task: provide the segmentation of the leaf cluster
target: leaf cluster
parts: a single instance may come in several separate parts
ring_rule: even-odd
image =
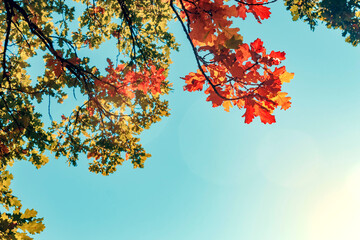
[[[186,85],[183,89],[191,92],[196,91],[202,91],[205,86],[205,94],[209,94],[206,100],[211,101],[213,107],[223,106],[226,112],[234,105],[240,109],[245,108],[245,123],[251,123],[255,117],[260,117],[261,122],[271,124],[275,122],[273,111],[278,107],[285,110],[290,107],[290,97],[286,97],[287,93],[281,91],[283,82],[289,82],[293,75],[286,71],[285,66],[277,67],[285,58],[285,53],[272,51],[268,54],[260,38],[249,44],[243,43],[243,36],[239,33],[240,29],[232,27],[231,17],[246,19],[250,13],[259,22],[270,17],[270,8],[265,6],[269,2],[265,0],[254,1],[256,0],[238,1],[234,4],[224,4],[223,0],[212,1],[208,0],[196,1],[178,0],[179,12],[173,4],[173,9],[181,23],[191,45],[197,61],[198,69],[197,73],[191,73],[184,78]]]
[[[1,203],[8,212],[0,214],[1,239],[31,239],[30,235],[41,232],[44,226],[34,211],[26,210],[23,213],[20,201],[13,195],[9,186],[12,175],[5,169],[17,160],[29,161],[39,168],[48,162],[48,153],[52,153],[57,157],[65,157],[69,164],[76,165],[81,155],[90,158],[89,171],[106,175],[114,172],[124,161],[130,160],[135,168],[144,166],[144,162],[151,155],[146,153],[140,142],[139,135],[142,131],[169,114],[168,103],[162,96],[170,92],[171,86],[167,78],[171,50],[176,50],[178,46],[172,34],[168,32],[168,23],[173,17],[169,5],[159,0],[143,0],[139,1],[123,0],[73,1],[51,0],[0,1],[0,32],[0,112],[0,159]],[[99,48],[107,41],[115,41],[114,54],[109,57],[106,70],[92,64],[91,51]],[[57,105],[67,101],[68,94],[73,94],[77,101],[73,104],[73,109],[54,120],[51,113]],[[45,111],[40,108],[46,104],[51,124],[45,124],[43,115]],[[45,69],[41,72],[30,71],[34,67]],[[32,60],[43,58],[43,63]]]
[[[314,30],[319,21],[324,23],[329,28],[338,29],[342,30],[342,36],[345,37],[345,41],[352,44],[353,46],[357,46],[360,41],[360,0],[285,0],[285,4],[288,10],[290,10],[294,20],[302,19],[309,24],[311,29]]]

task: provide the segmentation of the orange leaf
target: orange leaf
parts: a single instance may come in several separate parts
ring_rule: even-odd
[[[291,106],[291,102],[290,101],[291,97],[287,97],[287,93],[285,92],[279,92],[276,97],[272,98],[272,100],[279,104],[281,107],[281,109],[286,110]]]
[[[223,106],[225,111],[229,112],[230,108],[233,107],[231,103],[231,101],[227,100],[228,101],[224,101],[222,104],[222,106]]]
[[[261,122],[265,124],[267,123],[271,124],[275,122],[275,118],[274,116],[270,114],[269,110],[268,110],[264,107],[258,104],[255,104],[254,108],[255,110],[255,115],[260,117]]]
[[[238,7],[238,17],[243,18],[241,19],[245,20],[246,16],[247,9],[246,8],[243,4],[240,4]]]
[[[286,71],[280,75],[279,78],[282,83],[285,82],[290,82],[291,78],[292,80],[294,76],[294,73],[290,73]]]

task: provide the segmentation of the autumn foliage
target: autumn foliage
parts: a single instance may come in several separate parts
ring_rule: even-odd
[[[267,50],[261,38],[246,43],[239,28],[233,24],[233,19],[246,20],[250,19],[260,24],[271,16],[270,6],[279,0],[79,0],[72,1],[36,0],[0,0],[0,109],[0,202],[6,211],[0,213],[0,239],[32,239],[30,235],[40,233],[45,227],[35,210],[23,209],[20,201],[12,192],[10,184],[13,177],[8,168],[17,160],[29,161],[38,169],[49,161],[48,154],[63,158],[74,167],[80,159],[89,160],[89,171],[106,175],[114,173],[118,166],[129,160],[134,168],[142,167],[149,156],[141,144],[140,133],[171,113],[164,95],[171,93],[172,85],[168,79],[171,51],[178,50],[178,44],[167,25],[175,20],[186,36],[191,49],[197,64],[197,70],[184,76],[184,90],[190,92],[203,91],[213,108],[222,106],[226,112],[235,107],[239,108],[248,125],[258,116],[262,123],[275,123],[274,109],[287,110],[291,104],[291,98],[281,88],[295,76],[282,65],[286,53],[275,50]],[[314,29],[318,21],[324,22],[328,28],[340,28],[347,41],[355,46],[360,42],[360,20],[358,0],[283,0],[294,20],[302,19]],[[92,51],[98,51],[104,42],[113,43],[114,51],[106,54],[103,66],[94,66]],[[55,105],[65,103],[68,95],[73,95],[72,107],[66,112],[58,112]]]
[[[268,54],[260,38],[249,44],[243,43],[243,38],[239,33],[240,29],[233,27],[230,18],[235,17],[245,19],[250,13],[259,22],[270,17],[270,8],[263,5],[268,2],[251,0],[242,2],[238,1],[237,5],[228,5],[220,0],[215,1],[205,0],[203,1],[178,1],[178,5],[181,6],[180,19],[192,45],[199,67],[198,73],[191,73],[183,78],[186,84],[183,89],[191,92],[203,90],[208,96],[206,100],[212,102],[213,107],[223,106],[226,112],[234,105],[240,109],[245,108],[245,123],[251,123],[255,116],[260,116],[261,122],[270,124],[275,122],[275,118],[272,114],[275,108],[279,107],[285,110],[290,107],[290,97],[286,97],[287,93],[281,91],[283,82],[290,82],[293,75],[287,72],[284,66],[278,67],[285,58],[285,53],[272,51]]]
[[[21,203],[9,188],[12,176],[6,168],[18,160],[29,161],[38,168],[49,162],[48,154],[52,153],[57,158],[61,157],[74,167],[80,159],[89,159],[89,170],[93,172],[108,175],[116,171],[117,167],[130,160],[134,168],[142,167],[149,156],[141,144],[139,134],[169,114],[168,101],[162,96],[171,92],[172,86],[167,77],[171,61],[169,52],[179,49],[174,37],[168,30],[168,23],[175,19],[187,38],[197,64],[197,71],[190,73],[182,78],[185,82],[184,90],[190,92],[203,91],[213,107],[222,106],[226,111],[235,106],[242,111],[246,123],[251,123],[255,117],[259,117],[262,123],[275,123],[274,109],[279,108],[285,110],[290,107],[290,98],[281,86],[293,78],[293,74],[286,71],[281,61],[285,60],[285,52],[266,50],[264,43],[259,39],[246,44],[240,30],[232,24],[234,18],[245,20],[249,17],[260,23],[271,16],[268,0],[140,0],[79,0],[71,4],[60,1],[45,0],[29,1],[2,0],[0,4],[1,35],[0,40],[0,186],[2,193],[0,201],[7,212],[0,214],[0,239],[31,239],[30,235],[41,232],[44,228],[41,218],[37,218],[35,210],[23,209]],[[106,52],[107,59],[102,66],[94,66],[91,51],[96,51],[107,41],[114,43],[115,52]],[[55,105],[65,103],[68,95],[73,95],[74,107],[67,112],[58,112]],[[43,59],[35,64],[44,71],[31,72],[33,61],[36,57]],[[44,124],[45,116],[50,123]],[[47,106],[39,111],[41,104]]]
[[[154,95],[161,93],[161,85],[165,79],[165,76],[163,75],[164,69],[158,69],[153,65],[147,65],[137,71],[135,66],[130,67],[126,67],[125,64],[118,65],[115,69],[113,64],[111,60],[107,59],[109,65],[106,69],[107,75],[104,77],[95,81],[95,84],[98,88],[98,94],[102,96],[108,95],[111,96],[120,95],[131,99],[135,97],[135,92],[140,90],[143,94],[147,94],[149,92]]]

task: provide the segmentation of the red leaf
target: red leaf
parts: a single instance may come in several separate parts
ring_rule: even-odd
[[[251,11],[259,23],[261,23],[260,18],[261,20],[268,19],[270,17],[271,11],[270,13],[270,8],[262,5],[250,5],[249,7],[249,11]]]
[[[261,122],[265,124],[267,123],[271,124],[275,122],[275,118],[274,116],[270,114],[269,110],[268,110],[264,107],[260,106],[259,104],[255,104],[254,108],[255,110],[255,115],[260,117]]]
[[[217,107],[221,105],[223,104],[221,103],[225,100],[218,96],[218,94],[211,88],[213,87],[209,87],[207,90],[207,93],[209,93],[209,95],[206,100],[207,101],[211,101],[213,106],[213,107]]]
[[[264,51],[266,49],[263,46],[263,41],[262,43],[261,39],[257,38],[259,39],[257,39],[249,45],[251,46],[251,50],[257,52],[255,53],[260,53]]]
[[[286,72],[286,70],[285,66],[283,66],[279,68],[275,68],[274,73],[273,71],[273,75],[278,77],[284,73]]]
[[[245,104],[246,111],[242,117],[245,117],[245,123],[249,124],[250,123],[251,123],[255,116],[254,113],[255,109],[254,108],[254,102],[249,100],[247,100],[246,99]]]
[[[246,8],[243,4],[240,4],[238,7],[238,16],[244,20],[245,20],[246,16],[247,9]]]
[[[272,51],[269,55],[269,57],[274,58],[276,58],[280,60],[285,60],[285,52],[276,52]]]

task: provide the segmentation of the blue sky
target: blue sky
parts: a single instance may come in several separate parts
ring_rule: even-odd
[[[204,93],[189,93],[182,90],[184,82],[179,78],[196,69],[194,58],[179,25],[173,23],[171,28],[181,45],[180,52],[173,52],[169,79],[174,83],[174,91],[167,97],[170,102],[171,116],[156,124],[142,134],[142,143],[152,156],[146,163],[144,169],[133,169],[130,162],[125,164],[113,175],[106,177],[88,172],[86,157],[79,161],[79,167],[68,167],[64,158],[56,159],[51,156],[49,164],[38,170],[27,162],[16,162],[10,171],[15,175],[12,185],[15,194],[21,199],[24,207],[36,209],[46,225],[45,231],[34,238],[41,240],[103,239],[110,240],[200,240],[231,240],[235,239],[250,240],[356,240],[360,238],[360,231],[355,222],[360,222],[360,147],[360,108],[360,80],[360,50],[345,42],[339,31],[330,30],[320,25],[314,33],[302,22],[293,22],[281,1],[271,5],[272,16],[260,25],[252,18],[236,22],[247,44],[259,37],[268,50],[285,51],[288,59],[284,62],[288,71],[295,73],[295,78],[283,88],[292,98],[292,107],[286,111],[275,111],[277,124],[264,125],[257,119],[249,125],[244,124],[243,111],[234,108],[229,114],[220,108],[212,108]],[[109,57],[102,52],[102,59]],[[44,118],[48,114],[44,108]]]

